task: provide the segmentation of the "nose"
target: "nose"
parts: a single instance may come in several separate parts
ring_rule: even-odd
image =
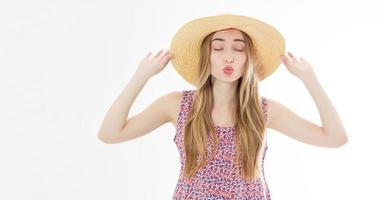
[[[229,59],[231,58],[226,58],[226,63],[233,63],[234,62],[234,58]]]

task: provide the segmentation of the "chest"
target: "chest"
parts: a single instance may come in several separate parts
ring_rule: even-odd
[[[235,116],[233,111],[228,109],[229,110],[224,110],[216,109],[214,108],[211,112],[211,117],[215,126],[226,127],[233,127],[235,124]]]

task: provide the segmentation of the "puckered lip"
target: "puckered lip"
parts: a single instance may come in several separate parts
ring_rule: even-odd
[[[232,66],[228,65],[224,67],[223,70],[234,70]]]

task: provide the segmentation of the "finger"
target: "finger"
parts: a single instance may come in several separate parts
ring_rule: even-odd
[[[170,54],[169,50],[164,51],[164,54],[161,56],[164,57],[170,55]]]
[[[170,56],[170,60],[171,59],[175,58],[175,54],[171,52],[169,51],[171,50],[167,50],[167,52]]]
[[[154,59],[157,59],[159,56],[163,51],[164,50],[159,50],[161,51],[158,51],[156,55],[155,54]]]
[[[290,57],[292,59],[296,61],[298,61],[298,59],[290,52],[288,52],[288,54]]]
[[[162,62],[165,64],[171,59],[172,55],[169,53],[165,54],[162,58]]]
[[[306,60],[302,57],[300,57],[300,60],[304,62],[306,62]]]
[[[287,55],[283,54],[280,56],[280,57],[282,61],[286,61],[290,59]]]
[[[169,61],[171,57],[171,54],[167,54],[163,56],[162,57],[159,62],[163,65],[162,66],[166,65]]]
[[[170,56],[169,50],[166,50],[164,54],[155,60],[159,62],[162,60],[167,56],[167,57],[171,57]]]
[[[146,58],[148,58],[152,53],[153,52],[149,52],[148,54],[147,52]]]

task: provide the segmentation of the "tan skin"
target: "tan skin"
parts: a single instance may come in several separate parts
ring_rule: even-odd
[[[319,112],[322,123],[322,127],[296,114],[287,107],[278,101],[268,97],[267,123],[267,127],[275,130],[291,138],[306,144],[334,148],[340,147],[347,143],[348,137],[345,131],[342,123],[336,110],[318,81],[310,63],[301,57],[298,59],[290,52],[281,56],[281,61],[291,74],[300,79],[308,90],[312,97]],[[220,32],[217,36],[226,40],[216,44],[225,50],[220,53],[211,54],[212,74],[216,79],[214,90],[215,105],[212,113],[212,117],[215,125],[226,126],[233,126],[234,120],[229,117],[234,104],[235,81],[240,77],[244,69],[242,67],[244,62],[242,53],[234,51],[235,46],[233,42],[234,38],[242,39],[240,33],[235,30]],[[175,128],[181,102],[182,92],[171,92],[162,96],[157,99],[143,111],[133,116],[129,117],[120,130],[118,134],[110,133],[106,127],[112,127],[117,120],[110,114],[109,118],[106,117],[98,136],[104,143],[118,143],[135,139],[151,132],[160,126],[170,121]],[[151,52],[142,60],[133,78],[136,80],[148,79],[163,70],[173,56],[168,50],[162,54],[162,49],[154,57],[150,57]],[[232,76],[224,75],[221,72],[223,64],[233,64],[234,70]],[[118,110],[121,108],[114,108]]]

